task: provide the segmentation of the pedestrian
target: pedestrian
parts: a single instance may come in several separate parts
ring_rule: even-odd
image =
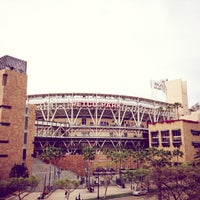
[[[68,199],[68,191],[65,191],[65,196],[66,200]]]

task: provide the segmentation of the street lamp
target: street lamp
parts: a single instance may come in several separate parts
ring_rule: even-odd
[[[96,177],[98,181],[97,184],[97,198],[98,200],[100,198],[99,193],[99,173],[100,172],[97,171],[93,172],[93,175],[98,176]]]

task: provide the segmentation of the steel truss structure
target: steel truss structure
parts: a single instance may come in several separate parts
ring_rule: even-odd
[[[155,122],[176,119],[176,111],[172,104],[143,98],[129,96],[105,94],[77,93],[61,93],[57,94],[52,94],[30,95],[27,98],[27,104],[34,104],[36,109],[36,120],[35,124],[36,128],[35,137],[35,152],[42,150],[46,145],[61,146],[69,153],[81,153],[83,146],[92,146],[99,150],[106,147],[117,149],[122,148],[131,149],[135,149],[148,147],[148,122]]]

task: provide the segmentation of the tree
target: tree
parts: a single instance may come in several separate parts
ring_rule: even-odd
[[[122,167],[122,163],[123,163],[128,159],[129,153],[126,149],[122,149],[117,151],[113,151],[106,149],[104,151],[105,155],[106,153],[107,158],[111,159],[111,162],[112,160],[115,164],[116,162],[116,165],[119,165],[119,171],[120,181],[120,185],[124,185],[123,180],[122,174],[121,171]]]
[[[56,147],[52,146],[48,146],[50,147],[46,147],[43,152],[40,156],[39,158],[43,161],[49,164],[49,181],[48,185],[50,189],[51,181],[51,169],[52,161],[63,156],[64,154],[64,153],[61,148]],[[44,194],[46,187],[45,189],[45,185],[44,188],[43,192]]]
[[[170,152],[171,151],[162,150],[164,149],[149,148],[148,151],[147,159],[150,163],[150,166],[157,168],[164,167],[168,165],[171,165],[171,160],[172,156]]]
[[[4,197],[5,197],[13,192],[12,188],[9,187],[9,182],[5,180],[0,180],[0,199]]]
[[[71,193],[72,192],[79,186],[79,182],[76,180],[72,180],[65,178],[67,179],[62,180],[58,180],[55,185],[56,187],[56,188],[64,190],[66,195],[67,200],[69,200],[69,197]]]
[[[171,162],[170,162],[172,157],[171,153],[168,151],[163,150],[163,149],[150,148],[148,149],[148,153],[147,160],[149,161],[152,172],[157,172],[158,176],[155,176],[155,185],[157,186],[158,190],[158,200],[161,200],[162,198],[162,180],[161,182],[162,168],[168,166],[172,165],[171,164]]]
[[[180,200],[187,200],[191,199],[195,200],[199,199],[200,191],[200,179],[199,168],[194,168],[193,166],[185,165],[181,164],[183,165],[173,166],[168,166],[162,167],[158,169],[153,168],[150,173],[150,179],[158,188],[158,199],[161,200],[169,199]]]
[[[134,151],[131,156],[133,157],[134,161],[135,163],[136,161],[137,167],[138,170],[141,166],[140,165],[144,163],[147,158],[148,155],[146,150],[137,150],[139,151]]]
[[[176,111],[176,115],[179,120],[179,108],[182,108],[182,104],[178,102],[176,102],[173,104],[173,108],[174,107]]]
[[[183,157],[183,152],[178,149],[174,149],[172,153],[173,156],[177,158],[176,159],[177,165],[179,161],[179,157]]]
[[[106,197],[107,191],[113,177],[113,174],[109,172],[105,172],[107,173],[102,174],[102,178],[103,176],[105,190],[104,195],[104,200]]]
[[[200,148],[198,148],[194,156],[194,164],[200,166]]]
[[[134,182],[134,189],[136,189],[140,187],[145,185],[145,187],[148,187],[146,183],[145,178],[148,175],[149,171],[149,170],[143,168],[139,168],[134,170],[127,169],[124,175],[125,178],[129,180],[130,183],[131,181],[131,186]]]
[[[35,191],[35,189],[37,186],[39,182],[39,181],[36,177],[32,176],[31,176],[27,178],[19,177],[15,178],[11,178],[9,181],[9,188],[11,188],[13,192],[12,191],[12,195],[16,196],[20,200],[24,199],[27,196],[31,193]]]
[[[15,178],[20,177],[27,178],[29,174],[28,175],[28,170],[26,166],[25,165],[21,165],[15,164],[14,165],[11,169],[9,176],[10,178],[14,178],[15,176]]]
[[[87,180],[86,181],[87,188],[90,188],[90,181],[91,169],[90,171],[91,160],[94,160],[95,158],[96,152],[94,148],[89,146],[85,147],[83,150],[83,154],[84,160],[87,160],[87,164],[86,171],[87,169],[86,174],[87,172],[86,177],[89,179]]]

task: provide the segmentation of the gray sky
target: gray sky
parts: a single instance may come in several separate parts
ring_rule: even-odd
[[[150,80],[154,80],[167,79],[171,80],[180,78],[187,81],[189,106],[200,101],[200,0],[0,0],[0,56],[9,55],[28,61],[28,94],[71,92],[106,93],[136,96],[147,98],[151,98]]]

